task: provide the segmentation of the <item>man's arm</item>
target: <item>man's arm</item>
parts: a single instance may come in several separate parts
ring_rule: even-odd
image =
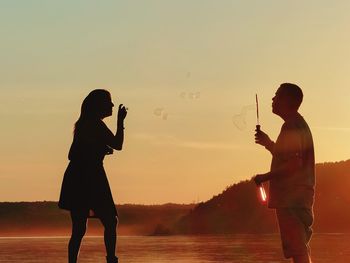
[[[260,130],[254,130],[256,131],[255,136],[255,143],[259,144],[263,146],[272,154],[273,154],[273,151],[275,143],[271,140],[267,134]]]
[[[264,182],[275,178],[281,176],[279,175],[283,174],[283,176],[291,176],[302,167],[302,159],[298,156],[293,156],[295,157],[291,157],[274,170],[264,174],[259,174],[257,175],[253,178],[256,184],[259,185]]]
[[[258,184],[276,178],[282,174],[284,177],[293,176],[296,172],[302,168],[303,161],[302,160],[302,145],[300,136],[297,131],[293,130],[285,131],[281,137],[279,142],[281,147],[281,150],[279,146],[278,154],[280,154],[284,161],[280,165],[279,167],[274,167],[273,171],[263,174],[259,174],[254,177],[254,181]]]

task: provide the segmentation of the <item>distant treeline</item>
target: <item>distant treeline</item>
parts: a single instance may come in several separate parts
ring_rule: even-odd
[[[278,232],[274,211],[261,204],[258,200],[255,184],[249,181],[244,181],[228,187],[221,193],[208,200],[197,205],[191,204],[139,205],[126,204],[117,206],[120,220],[118,233],[122,235],[146,235],[153,234],[157,235],[178,234],[219,234],[242,233],[269,233]],[[314,228],[315,232],[335,233],[350,232],[350,160],[333,163],[325,163],[316,165],[316,176],[317,182],[315,204],[314,208],[315,218]],[[70,235],[70,222],[69,212],[58,209],[56,202],[11,202],[9,203],[0,203],[0,236],[56,235]],[[102,235],[103,230],[98,220],[89,220],[88,235]]]
[[[274,211],[261,204],[258,200],[257,195],[257,190],[255,184],[250,181],[244,181],[226,188],[222,193],[205,202],[198,204],[191,212],[180,219],[171,229],[172,233],[181,234],[246,233],[269,233],[278,231]],[[316,169],[316,189],[314,211],[315,215],[314,232],[320,232],[331,233],[350,232],[350,160],[333,163],[327,163],[317,164]]]
[[[71,224],[69,212],[59,209],[56,202],[4,202],[0,203],[0,236],[19,236],[42,235],[69,235]],[[126,204],[122,205],[118,205],[119,221],[118,232],[122,235],[146,235],[153,234],[156,228],[163,231],[171,226],[194,207],[194,204],[175,204],[153,205],[143,205]],[[89,220],[87,235],[103,235],[103,228],[98,219]]]

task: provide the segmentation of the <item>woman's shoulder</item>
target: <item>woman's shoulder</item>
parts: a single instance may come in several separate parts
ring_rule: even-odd
[[[75,135],[79,137],[83,137],[92,135],[97,133],[100,128],[101,124],[96,120],[83,120],[76,124],[75,131]]]
[[[102,130],[104,132],[109,131],[109,128],[108,127],[103,120],[98,120],[97,123],[96,127],[101,131]]]
[[[96,120],[94,123],[92,128],[91,129],[91,130],[96,136],[100,138],[100,137],[103,138],[110,135],[111,132],[107,126],[103,121],[104,120]]]
[[[76,126],[76,130],[75,134],[79,136],[85,137],[86,136],[90,137],[91,136],[96,137],[102,136],[105,134],[110,132],[109,128],[107,126],[102,120],[98,119],[94,120],[85,120],[81,122]]]

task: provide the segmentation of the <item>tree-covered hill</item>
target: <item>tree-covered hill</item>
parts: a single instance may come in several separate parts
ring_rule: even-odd
[[[172,231],[178,234],[249,233],[263,233],[278,232],[274,211],[261,204],[257,197],[257,190],[255,184],[250,181],[244,181],[226,188],[222,193],[205,202],[199,204],[175,224]],[[314,209],[315,217],[314,228],[315,232],[350,232],[350,160],[333,163],[324,163],[316,165],[316,192]]]

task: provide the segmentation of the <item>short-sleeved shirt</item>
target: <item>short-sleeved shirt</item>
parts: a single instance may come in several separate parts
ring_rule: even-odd
[[[298,113],[294,118],[287,120],[282,127],[273,149],[272,154],[271,172],[275,172],[282,165],[292,158],[300,158],[302,164],[300,168],[291,170],[293,170],[292,174],[281,173],[270,180],[269,191],[269,208],[295,207],[312,208],[314,200],[315,176],[315,161],[313,141],[310,129],[303,117]]]

